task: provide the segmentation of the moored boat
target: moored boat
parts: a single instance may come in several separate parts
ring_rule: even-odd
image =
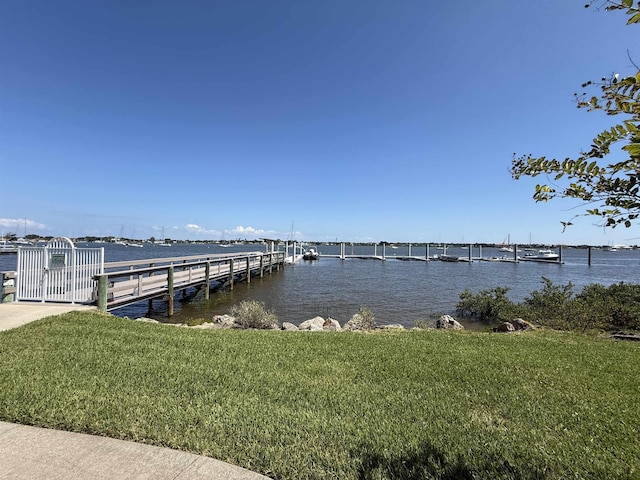
[[[541,249],[534,253],[526,253],[520,260],[533,261],[559,261],[559,254],[550,249]]]
[[[315,260],[319,259],[320,254],[319,253],[315,248],[310,248],[304,252],[303,257],[304,260]]]

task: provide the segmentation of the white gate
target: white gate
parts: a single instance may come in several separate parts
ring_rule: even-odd
[[[45,247],[22,247],[18,249],[16,285],[16,300],[21,300],[80,303],[93,303],[96,283],[92,276],[104,273],[104,248],[76,248],[71,240],[65,237],[53,238]]]

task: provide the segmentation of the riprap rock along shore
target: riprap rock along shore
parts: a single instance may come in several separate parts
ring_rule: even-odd
[[[265,326],[261,329],[291,331],[361,331],[384,330],[406,330],[402,324],[372,325],[367,319],[356,313],[343,325],[331,317],[324,318],[320,316],[304,321],[298,325],[286,321],[282,325],[274,324]],[[171,324],[177,326],[199,329],[247,329],[231,315],[215,315],[210,322],[205,322],[196,325],[180,324]],[[534,328],[531,324],[521,319],[516,319],[511,322],[505,322],[492,329],[492,331],[505,333]],[[442,315],[435,323],[433,328],[437,329],[458,330],[463,330],[464,326],[449,315]],[[145,318],[139,318],[136,320],[157,323],[163,323],[156,320]],[[412,329],[424,329],[418,327]]]

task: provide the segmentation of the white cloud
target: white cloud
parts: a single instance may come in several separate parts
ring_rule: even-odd
[[[0,218],[0,227],[6,228],[10,228],[16,230],[16,232],[24,230],[26,225],[26,229],[37,230],[43,230],[48,227],[46,225],[27,219],[14,219]]]
[[[188,224],[183,228],[190,234],[201,236],[219,236],[220,232],[212,229],[207,229],[203,227],[196,224]]]

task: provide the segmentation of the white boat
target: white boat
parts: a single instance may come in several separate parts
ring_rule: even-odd
[[[442,261],[451,262],[456,262],[460,261],[460,257],[459,256],[443,254],[439,254],[437,258]]]
[[[498,249],[500,250],[498,251],[502,252],[506,252],[513,253],[513,248],[508,246],[504,246]]]
[[[3,243],[1,244],[0,245],[0,254],[10,254],[17,253],[18,249],[19,248],[15,245],[8,243]]]
[[[315,260],[319,259],[320,254],[319,253],[315,248],[310,248],[304,252],[303,257],[304,260]]]
[[[555,261],[559,260],[559,254],[550,249],[541,249],[534,253],[526,253],[522,259],[522,260],[541,261]]]
[[[162,238],[161,240],[157,240],[153,243],[158,246],[170,247],[171,245],[171,243],[167,243],[164,234],[164,226],[162,229]]]

